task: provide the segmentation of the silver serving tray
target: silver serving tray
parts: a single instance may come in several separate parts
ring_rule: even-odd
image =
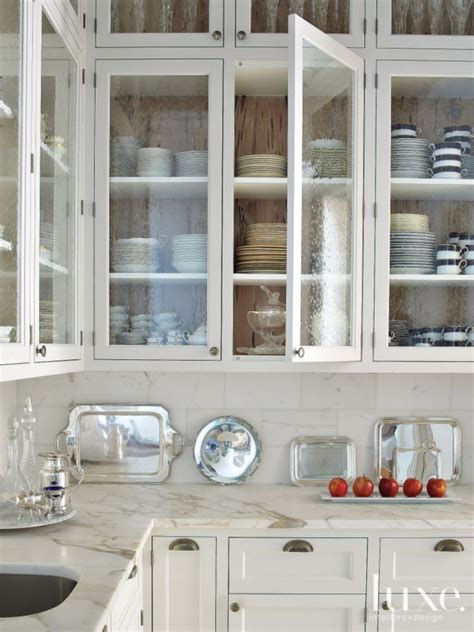
[[[171,461],[182,452],[184,444],[182,435],[170,426],[168,411],[160,406],[88,405],[78,405],[70,412],[68,425],[57,437],[56,448],[67,453],[75,464],[84,469],[84,482],[129,482],[149,483],[163,482],[169,476]]]
[[[76,511],[72,509],[68,512],[63,514],[52,514],[46,515],[42,514],[39,516],[33,511],[31,515],[29,512],[25,512],[21,519],[18,519],[19,510],[15,508],[0,507],[0,530],[14,530],[32,528],[42,527],[60,523],[68,520],[72,518],[76,515]]]
[[[460,461],[461,449],[461,428],[459,423],[456,419],[447,417],[404,417],[402,418],[386,418],[378,421],[375,428],[376,461],[375,472],[377,477],[393,476],[401,485],[406,478],[414,477],[425,483],[432,477],[439,477],[444,479],[449,483],[453,483],[459,479],[461,467]]]
[[[349,437],[343,436],[301,436],[292,440],[290,444],[290,476],[293,484],[299,486],[317,486],[326,483],[334,477],[343,477],[350,483],[355,476],[356,466],[356,455],[354,442]]]

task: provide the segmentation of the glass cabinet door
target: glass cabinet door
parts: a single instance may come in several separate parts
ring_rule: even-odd
[[[377,97],[377,168],[376,181],[377,219],[376,230],[375,359],[402,361],[470,361],[474,360],[474,180],[474,158],[471,153],[472,129],[474,118],[474,76],[471,62],[387,62],[378,63],[379,86]]]
[[[96,224],[96,357],[138,359],[220,359],[221,214],[222,124],[221,63],[217,61],[164,60],[140,60],[140,76],[135,61],[98,61],[97,68],[96,200],[98,212]]]
[[[343,44],[350,47],[364,47],[365,36],[364,32],[365,4],[364,0],[236,0],[236,46],[288,46],[288,18],[290,14],[295,14],[325,33],[329,33],[336,39]]]
[[[289,100],[289,133],[288,214],[288,279],[289,301],[287,355],[292,361],[360,361],[361,314],[363,114],[363,60],[297,16],[290,17]]]
[[[42,14],[41,79],[40,158],[39,203],[38,297],[36,331],[36,361],[78,358],[79,351],[77,310],[78,204],[78,137],[79,70],[77,61],[56,30],[45,12]]]
[[[27,225],[25,214],[30,208],[28,201],[30,178],[25,166],[28,162],[25,148],[27,135],[30,129],[28,113],[30,106],[26,92],[27,81],[24,61],[32,51],[27,50],[23,32],[26,28],[27,18],[25,4],[20,0],[1,3],[0,9],[0,220],[0,364],[28,362],[30,354],[29,327],[30,320],[26,300],[25,276],[27,265]]]
[[[400,48],[435,48],[440,49],[451,48],[471,50],[474,31],[474,1],[468,0],[378,0],[377,8],[378,22],[377,42],[379,47]]]
[[[223,46],[223,13],[224,0],[134,0],[132,4],[129,0],[100,0],[97,4],[97,46]]]

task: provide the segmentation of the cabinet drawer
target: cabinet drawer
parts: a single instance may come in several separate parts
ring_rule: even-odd
[[[285,538],[232,538],[230,542],[230,593],[297,593],[301,594],[364,593],[366,589],[366,555],[367,547],[365,539],[322,538],[310,538],[289,540]]]
[[[141,571],[138,560],[135,560],[127,578],[120,587],[114,602],[112,613],[112,625],[114,626],[123,619],[135,598],[139,594],[140,586],[140,571]]]
[[[440,591],[449,586],[456,588],[460,593],[474,593],[473,563],[474,538],[455,538],[451,539],[441,538],[406,538],[382,539],[381,546],[380,573],[380,586],[382,592],[389,588],[394,592],[401,592],[404,588],[411,592],[416,592],[419,587],[428,590]],[[459,548],[464,550],[450,550]]]

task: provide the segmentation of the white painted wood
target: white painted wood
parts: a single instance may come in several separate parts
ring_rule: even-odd
[[[110,177],[110,193],[124,198],[145,198],[148,194],[160,199],[207,199],[208,179],[204,177],[121,177]]]
[[[261,0],[235,0],[236,6],[236,18],[235,39],[237,47],[260,47],[264,46],[273,47],[284,47],[288,46],[289,38],[287,33],[253,33],[251,30],[251,12],[252,2],[258,2]],[[365,0],[349,0],[350,4],[350,25],[348,34],[331,34],[330,36],[345,46],[353,48],[363,48],[365,39],[364,32]],[[245,35],[245,39],[239,39],[237,34],[242,31]]]
[[[392,34],[392,0],[377,0],[377,10],[378,24],[377,45],[379,48],[406,49],[435,49],[439,50],[448,49],[459,49],[472,50],[472,37],[468,36],[438,35],[410,35]]]
[[[216,537],[197,537],[192,539],[199,546],[198,550],[173,551],[169,548],[177,537],[153,537],[152,598],[152,632],[212,632],[216,630]]]
[[[474,617],[474,594],[462,594],[456,597],[450,589],[444,598],[439,594],[430,594],[429,598],[432,605],[428,604],[419,594],[409,594],[405,605],[401,595],[393,595],[389,602],[394,611],[386,610],[382,605],[387,599],[384,593],[379,596],[380,606],[378,617],[378,632],[433,632],[433,630],[444,632],[472,632]],[[374,615],[369,611],[369,619]]]
[[[233,283],[237,286],[257,286],[261,285],[282,286],[286,285],[286,281],[287,279],[286,274],[256,274],[235,273],[233,276]]]
[[[424,285],[438,287],[446,287],[457,286],[462,287],[474,285],[474,275],[467,275],[463,274],[455,275],[436,274],[430,275],[406,274],[390,274],[390,284],[393,286],[422,286]]]
[[[114,618],[114,612],[112,612],[112,628],[111,632],[142,632],[143,628],[141,622],[143,606],[141,595],[137,594],[133,600],[128,604],[128,608],[120,619]]]
[[[291,552],[283,550],[290,540],[282,538],[231,538],[230,543],[229,555],[230,563],[229,592],[234,593],[329,594],[346,593],[366,593],[366,567],[367,541],[363,539],[325,538],[316,539],[303,537],[304,541],[314,547],[312,552]]]
[[[461,538],[457,540],[464,546],[464,551],[458,552],[435,551],[436,545],[445,538],[441,536],[437,538],[382,538],[381,543],[380,572],[380,587],[382,592],[389,588],[395,593],[401,592],[405,589],[409,592],[416,592],[419,586],[427,591],[440,592],[445,588],[449,586],[455,587],[460,593],[474,593],[473,561],[474,549],[474,538]]]
[[[334,40],[296,16],[290,16],[290,29],[289,71],[288,178],[288,258],[287,333],[287,359],[294,362],[358,361],[361,356],[362,280],[362,250],[363,150],[363,60]],[[352,284],[350,336],[351,345],[346,347],[331,347],[301,346],[301,259],[303,182],[302,175],[303,69],[303,49],[309,45],[323,52],[351,70],[353,74],[352,142],[353,154],[352,199]]]
[[[439,201],[443,200],[452,201],[472,201],[474,197],[474,180],[463,179],[457,180],[397,178],[392,178],[391,183],[392,199],[401,200],[430,200]]]
[[[128,578],[122,583],[115,596],[112,606],[111,611],[113,630],[119,632],[128,631],[127,625],[130,623],[136,624],[135,615],[141,608],[143,601],[142,572],[142,568],[139,558],[133,561],[136,566],[136,572],[131,572]],[[130,632],[138,630],[138,627],[131,627]],[[138,621],[139,619],[139,611],[138,613]]]
[[[209,6],[209,33],[111,33],[111,0],[100,0],[96,5],[97,32],[96,37],[96,47],[131,47],[135,46],[164,47],[222,47],[224,43],[224,9],[223,0],[208,0]],[[219,39],[215,39],[212,34],[218,30],[223,36]]]
[[[137,283],[142,283],[145,281],[156,283],[163,285],[195,285],[207,282],[208,276],[206,273],[170,273],[110,273],[109,277],[111,282],[130,284]]]
[[[287,199],[287,178],[272,178],[236,177],[234,187],[234,197],[237,199]]]
[[[326,632],[365,632],[365,595],[262,595],[230,594],[229,599],[229,604],[237,603],[240,609],[236,612],[229,611],[229,632],[314,632],[318,630]]]

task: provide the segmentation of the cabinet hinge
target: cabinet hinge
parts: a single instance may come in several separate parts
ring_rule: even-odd
[[[82,71],[82,83],[84,86],[86,78],[85,68],[83,68]]]
[[[29,345],[31,346],[33,343],[33,327],[30,323],[29,328]]]
[[[154,552],[152,549],[150,553],[151,566],[153,567],[154,563]]]
[[[375,76],[375,89],[378,89],[378,73],[376,73]]]
[[[92,346],[95,346],[95,331],[92,331]]]
[[[144,622],[144,612],[142,609],[140,612],[140,626],[142,626],[143,628]]]
[[[364,609],[364,624],[367,624],[367,606],[365,606]]]
[[[362,208],[362,218],[365,219],[366,213],[366,207],[365,203],[363,203]]]
[[[373,209],[373,214],[375,220],[377,217],[377,204],[378,203],[374,202]]]
[[[363,348],[363,344],[364,334],[363,330],[361,331],[361,335],[360,342],[361,348]]]
[[[375,21],[375,34],[378,35],[378,28],[379,24],[378,22],[378,18],[376,18]]]
[[[96,88],[97,86],[97,76],[96,72],[94,72],[93,79],[93,87]]]
[[[92,203],[92,217],[95,218],[96,216],[96,204],[94,200]]]
[[[83,346],[83,332],[81,329],[80,334],[80,346]]]
[[[365,17],[363,20],[363,34],[366,35],[367,31],[367,20]]]
[[[363,86],[364,90],[366,89],[367,81],[367,73],[364,73],[363,78]]]
[[[375,347],[375,332],[373,332],[372,335],[372,345],[374,349]]]
[[[35,170],[35,162],[34,155],[32,152],[30,155],[30,174],[33,174]]]
[[[81,200],[80,203],[80,213],[82,217],[84,214],[84,200]]]
[[[97,34],[97,18],[94,18],[94,34]]]
[[[82,19],[83,25],[84,30],[86,27],[86,13],[83,13],[83,21]]]

